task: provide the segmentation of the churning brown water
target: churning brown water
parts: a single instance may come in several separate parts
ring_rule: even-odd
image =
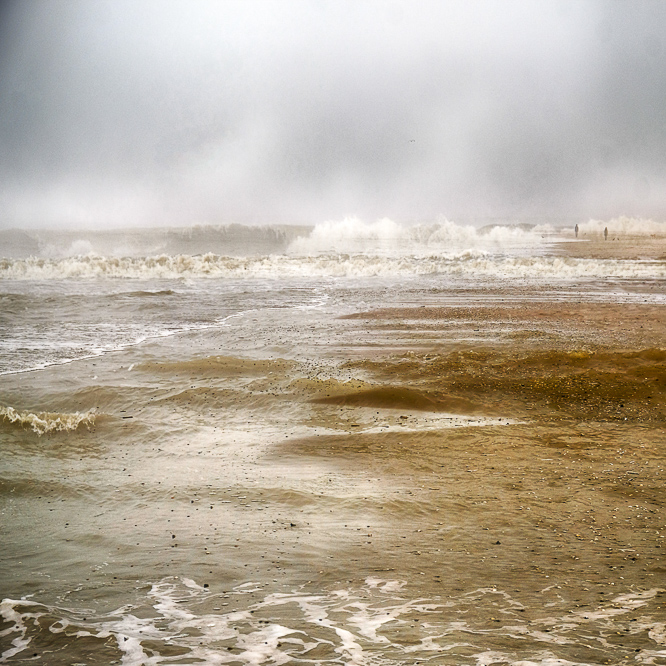
[[[85,258],[7,260],[2,282],[3,374],[0,380],[0,502],[3,542],[0,558],[0,650],[2,662],[60,664],[541,664],[666,664],[666,530],[664,526],[666,439],[666,277],[661,240],[616,240],[614,257],[603,243],[545,244],[525,233],[511,246],[447,256],[382,252],[264,255],[238,260],[220,256],[119,261]]]

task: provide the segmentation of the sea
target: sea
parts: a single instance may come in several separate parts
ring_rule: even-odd
[[[498,377],[529,353],[551,374],[577,359],[601,358],[650,372],[656,398],[662,395],[666,344],[614,345],[592,334],[567,348],[569,319],[548,330],[536,323],[512,328],[474,313],[533,307],[648,308],[657,313],[666,305],[666,259],[580,256],[567,248],[601,242],[604,226],[614,235],[666,233],[663,224],[626,220],[569,224],[502,222],[471,225],[446,220],[417,224],[349,219],[312,225],[210,226],[105,230],[0,230],[0,664],[152,664],[343,665],[446,664],[544,666],[613,663],[666,664],[666,570],[655,553],[664,534],[660,411],[647,424],[568,412],[560,418],[537,401],[534,408],[494,392],[474,393],[460,373]],[[613,469],[621,449],[646,479],[641,495],[618,498]],[[643,546],[636,532],[584,532],[592,515],[600,522],[638,520]],[[569,438],[586,431],[586,446],[546,446]],[[627,570],[637,549],[643,559],[635,574]],[[648,446],[650,456],[636,458],[631,447]],[[592,492],[586,484],[594,477],[608,482]],[[531,487],[517,498],[511,494],[521,483]],[[602,371],[587,365],[575,377]],[[418,310],[437,314],[420,322]]]

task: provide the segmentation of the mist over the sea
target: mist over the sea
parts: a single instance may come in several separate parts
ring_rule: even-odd
[[[354,215],[368,222],[387,217],[402,223],[431,221],[442,215],[461,221],[492,217],[605,219],[622,215],[662,219],[666,199],[665,64],[666,4],[657,1],[439,2],[280,2],[8,0],[0,6],[0,227],[111,227],[237,223],[310,224]]]
[[[576,666],[665,664],[666,414],[666,1],[638,0],[0,0],[0,664],[63,666],[287,666]]]

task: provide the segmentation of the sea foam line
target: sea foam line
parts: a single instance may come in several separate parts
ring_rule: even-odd
[[[496,277],[500,279],[532,279],[621,278],[666,279],[666,262],[638,260],[626,261],[603,259],[584,259],[552,256],[526,257],[494,256],[475,250],[451,255],[409,256],[382,256],[374,254],[332,254],[298,257],[283,255],[239,258],[209,254],[193,256],[187,255],[166,255],[138,258],[114,258],[98,256],[85,256],[56,260],[36,258],[0,260],[0,279],[17,280],[89,279],[115,279],[260,278],[267,279],[325,277],[375,277],[443,275],[474,277]]]
[[[136,616],[130,604],[98,617],[91,610],[58,608],[30,600],[3,599],[0,603],[0,615],[9,626],[0,633],[1,637],[13,636],[12,647],[0,655],[1,662],[25,650],[38,651],[45,645],[39,634],[48,632],[47,645],[52,646],[53,634],[66,634],[70,642],[80,638],[104,641],[115,638],[124,665],[133,666],[167,664],[173,660],[172,651],[175,646],[182,652],[180,658],[210,664],[282,664],[295,661],[312,663],[307,654],[318,647],[327,652],[318,663],[343,663],[358,666],[371,666],[428,661],[464,646],[469,656],[457,654],[458,663],[483,666],[501,662],[519,666],[583,665],[591,662],[572,662],[564,658],[577,644],[596,651],[594,662],[626,652],[620,645],[609,645],[604,637],[617,631],[637,638],[644,633],[649,637],[642,640],[642,664],[664,656],[664,624],[652,617],[661,588],[617,594],[585,611],[573,610],[560,598],[553,615],[547,612],[527,622],[515,617],[511,610],[525,607],[507,592],[493,588],[481,588],[446,599],[409,598],[404,588],[405,581],[368,578],[363,588],[310,592],[303,589],[274,593],[263,583],[243,583],[222,598],[231,600],[229,610],[213,606],[222,599],[191,579],[165,579],[152,585],[142,605],[151,605],[155,612],[150,616]],[[393,633],[411,624],[415,640],[405,644],[391,639]],[[499,651],[494,645],[497,639],[511,639],[512,646]],[[489,616],[502,616],[505,621],[488,627]],[[244,603],[242,596],[259,594],[259,599]],[[481,615],[465,617],[471,607]],[[201,601],[207,605],[211,610],[201,612]],[[220,649],[221,641],[228,642],[228,649]],[[643,610],[639,617],[630,617],[639,609]]]

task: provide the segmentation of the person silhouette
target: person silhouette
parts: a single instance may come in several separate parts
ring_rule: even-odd
[[[606,226],[604,229],[604,239],[607,240],[608,234],[608,229]]]
[[[579,230],[578,224],[576,224],[574,229],[575,233],[575,236],[577,239]]]

